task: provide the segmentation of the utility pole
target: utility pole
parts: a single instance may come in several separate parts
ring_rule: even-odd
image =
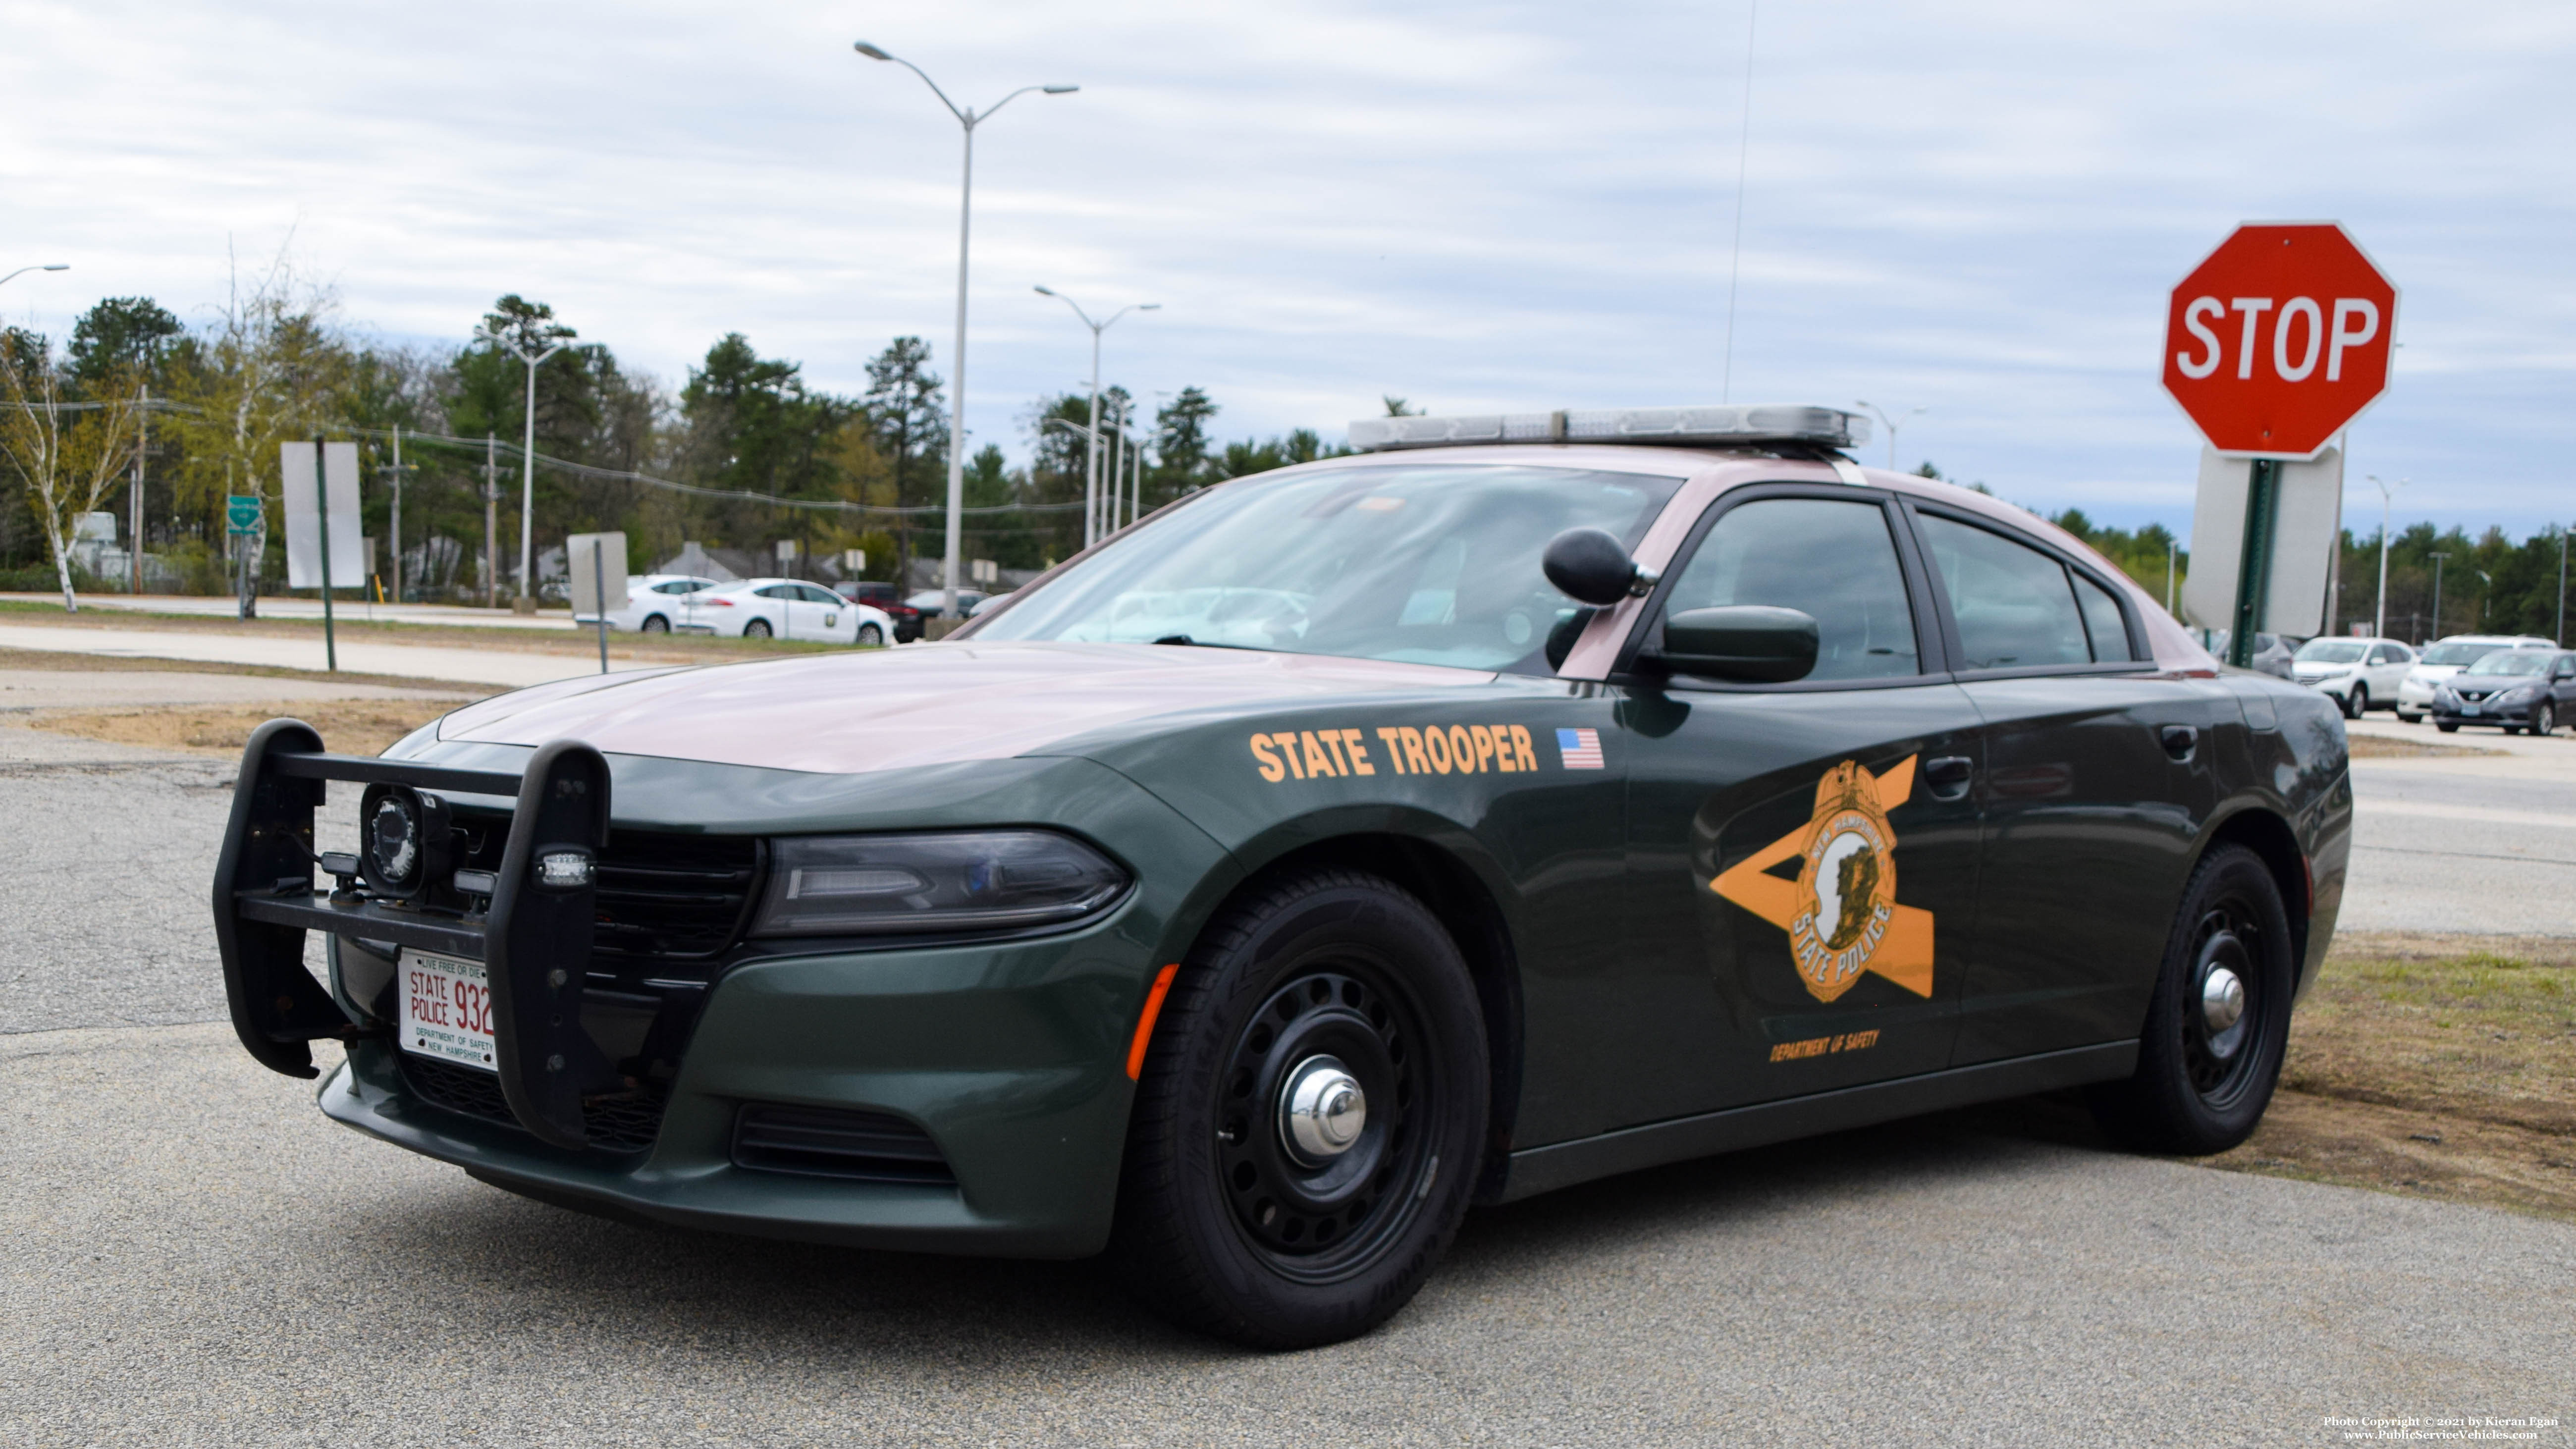
[[[313,441],[315,463],[314,480],[316,494],[320,565],[320,590],[325,628],[327,669],[336,673],[336,642],[333,613],[331,567],[331,535],[325,467],[325,441],[317,434]]]
[[[497,570],[497,443],[495,437],[487,431],[487,457],[485,470],[486,544],[484,567],[488,607],[498,608],[499,586]]]
[[[141,388],[137,415],[138,437],[133,461],[130,494],[130,594],[139,597],[141,591],[144,518],[145,456],[148,442],[149,394],[148,386]]]
[[[401,540],[401,505],[403,478],[405,466],[402,462],[402,428],[397,422],[392,429],[392,464],[384,470],[391,474],[390,549],[392,560],[392,601],[397,604],[402,601],[403,563]]]
[[[2165,605],[2169,615],[2175,614],[2176,600],[2178,550],[2178,540],[2168,537],[2168,584]]]
[[[2441,552],[2434,552],[2429,555],[2435,563],[2436,571],[2429,636],[2432,641],[2438,641],[2441,637],[2440,627],[2443,563],[2448,554]]]
[[[2554,637],[2561,648],[2565,648],[2566,630],[2565,619],[2566,613],[2568,558],[2568,530],[2563,525],[2560,529],[2561,553],[2559,564],[2557,621]]]

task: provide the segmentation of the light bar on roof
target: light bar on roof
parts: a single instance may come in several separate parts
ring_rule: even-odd
[[[1447,417],[1408,416],[1359,419],[1349,424],[1349,444],[1359,451],[1527,442],[1577,442],[1707,444],[1793,442],[1840,449],[1868,443],[1869,419],[1838,409],[1804,405],[1721,405],[1694,407],[1570,410],[1559,412]]]

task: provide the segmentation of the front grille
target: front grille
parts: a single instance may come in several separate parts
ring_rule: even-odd
[[[397,1051],[400,1072],[416,1097],[445,1110],[515,1128],[520,1126],[508,1108],[497,1075]],[[648,1082],[633,1091],[591,1099],[584,1106],[585,1131],[593,1148],[611,1153],[636,1153],[650,1148],[655,1140],[667,1101],[667,1089]]]
[[[747,1169],[867,1181],[953,1186],[956,1180],[938,1147],[919,1126],[891,1114],[856,1110],[808,1108],[750,1102],[738,1111],[732,1151],[734,1165]]]
[[[745,837],[700,836],[614,829],[599,862],[595,951],[608,954],[703,958],[722,952],[740,931],[760,877],[760,841]]]

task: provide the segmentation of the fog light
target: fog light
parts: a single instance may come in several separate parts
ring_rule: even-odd
[[[536,859],[536,881],[541,887],[563,890],[582,888],[592,884],[594,873],[594,859],[589,851],[576,848],[557,847],[541,850]]]

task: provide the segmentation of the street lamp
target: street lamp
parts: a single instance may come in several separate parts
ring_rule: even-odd
[[[523,462],[522,546],[519,567],[519,598],[532,598],[533,451],[534,391],[538,366],[569,344],[559,340],[532,356],[511,337],[485,329],[481,334],[487,340],[507,349],[525,363],[527,376]]]
[[[1890,419],[1887,414],[1868,401],[1856,401],[1856,405],[1870,412],[1886,430],[1888,446],[1888,467],[1891,472],[1896,470],[1896,448],[1898,431],[1904,423],[1928,411],[1928,406],[1916,407],[1900,418]]]
[[[4,284],[15,277],[26,272],[39,270],[48,272],[69,270],[69,263],[55,263],[53,264],[35,264],[18,268],[4,275],[0,275],[0,284]]]
[[[2391,484],[2380,479],[2375,475],[2368,475],[2368,481],[2377,486],[2383,494],[2383,521],[2379,564],[2378,599],[2374,632],[2377,637],[2386,637],[2385,620],[2386,591],[2389,551],[2390,510],[2395,490],[2407,485],[2411,480],[2402,478]]]
[[[1020,87],[981,112],[959,108],[920,68],[865,41],[856,41],[853,50],[868,58],[900,64],[920,77],[959,122],[964,135],[955,345],[952,363],[952,420],[948,462],[947,533],[944,572],[945,599],[942,616],[951,619],[959,617],[957,598],[961,555],[965,431],[962,418],[966,392],[966,338],[973,140],[975,127],[1020,95],[1033,90],[1052,95],[1073,93],[1079,86],[1062,84]]]
[[[2435,563],[2436,574],[2434,588],[2430,637],[2436,643],[2441,637],[2439,628],[2441,611],[2443,561],[2449,556],[2443,552],[2433,552],[2428,555]]]
[[[1092,546],[1099,533],[1101,474],[1097,437],[1100,421],[1100,361],[1102,333],[1130,311],[1160,310],[1160,304],[1132,304],[1097,322],[1072,299],[1041,284],[1033,288],[1037,293],[1064,301],[1093,335],[1093,349],[1089,418],[1091,437],[1086,459],[1086,492],[1085,547]]]

